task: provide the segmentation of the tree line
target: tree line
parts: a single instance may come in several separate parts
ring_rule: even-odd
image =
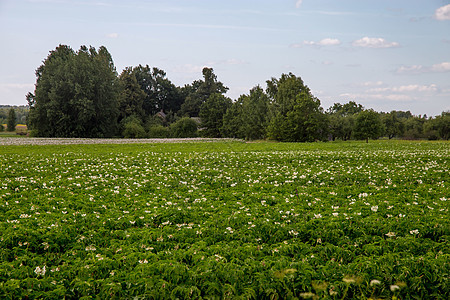
[[[29,110],[28,106],[16,106],[4,105],[0,105],[0,132],[5,130],[8,131],[14,131],[17,124],[26,124]],[[6,126],[2,125],[5,124]]]
[[[291,73],[267,80],[265,90],[258,85],[234,101],[225,95],[228,88],[218,80],[212,68],[205,67],[202,72],[203,78],[181,87],[174,85],[163,70],[145,65],[125,68],[119,75],[116,70],[111,55],[105,47],[96,48],[81,46],[77,52],[65,45],[60,45],[52,51],[36,71],[37,78],[34,93],[28,93],[27,98],[29,106],[28,126],[34,136],[51,137],[131,137],[135,138],[152,137],[231,137],[251,140],[264,139],[292,142],[308,142],[322,140],[376,139],[382,136],[404,138],[448,139],[450,134],[450,112],[444,112],[439,116],[432,118],[412,115],[409,111],[393,111],[389,113],[379,113],[351,101],[344,104],[336,103],[326,111],[321,106],[320,100],[314,96],[301,78]]]

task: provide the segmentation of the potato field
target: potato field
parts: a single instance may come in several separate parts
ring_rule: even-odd
[[[399,299],[450,299],[450,216],[449,212],[450,142],[403,141],[340,142],[299,144],[289,143],[246,143],[238,141],[195,141],[179,143],[111,144],[0,145],[0,299],[323,299]]]

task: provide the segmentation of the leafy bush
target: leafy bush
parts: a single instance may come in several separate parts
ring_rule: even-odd
[[[146,133],[144,127],[143,127],[141,122],[137,117],[131,116],[123,121],[123,128],[122,135],[126,138],[142,138],[146,137]]]
[[[148,137],[153,138],[168,138],[169,136],[169,128],[161,125],[153,125],[155,126],[150,126],[148,130]]]
[[[186,117],[180,119],[174,123],[170,126],[170,132],[172,137],[179,138],[189,138],[196,137],[197,135],[197,124],[193,119]]]

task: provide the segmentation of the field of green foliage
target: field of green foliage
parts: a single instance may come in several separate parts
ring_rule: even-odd
[[[125,298],[130,299],[218,299],[351,298],[450,299],[450,217],[449,212],[450,142],[416,142],[392,141],[296,144],[281,143],[197,142],[188,143],[89,145],[30,145],[0,146],[0,299],[91,299]]]

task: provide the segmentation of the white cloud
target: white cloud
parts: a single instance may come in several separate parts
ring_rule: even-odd
[[[106,35],[108,36],[106,37],[111,38],[118,38],[118,33],[111,33]]]
[[[304,40],[303,45],[314,46],[332,46],[339,45],[341,44],[340,40],[331,38],[326,38],[317,42],[315,41],[305,41]],[[297,44],[293,44],[295,45],[291,45],[291,47],[301,47],[301,45]]]
[[[197,73],[201,74],[204,67],[207,67],[203,65],[202,66],[198,65],[186,64],[183,65],[179,65],[175,67],[174,66],[174,71],[178,73]]]
[[[436,72],[450,72],[450,62],[441,62],[443,63],[435,64],[431,67],[431,71]]]
[[[375,81],[377,82],[367,81],[369,82],[365,82],[360,85],[368,87],[375,86],[380,86],[384,84],[382,81]]]
[[[436,84],[426,85],[416,85],[413,84],[409,85],[404,85],[396,87],[376,88],[369,89],[368,92],[393,92],[397,93],[414,92],[436,92],[438,89]]]
[[[317,45],[317,43],[313,41],[304,41],[303,44],[306,45]]]
[[[411,96],[399,94],[392,94],[384,96],[382,95],[381,99],[386,99],[392,101],[406,102],[409,101],[413,100]]]
[[[340,97],[346,98],[350,100],[354,100],[358,101],[365,100],[375,100],[379,101],[386,100],[400,102],[408,102],[413,100],[414,99],[410,96],[401,94],[387,94],[389,95],[381,94],[359,93],[343,93],[345,94],[340,94]]]
[[[424,71],[424,67],[421,65],[413,65],[411,66],[403,66],[399,67],[396,71],[396,73],[403,74],[405,73],[410,74],[416,74],[423,73]]]
[[[303,0],[297,0],[296,3],[296,8],[300,8],[302,4]]]
[[[438,89],[436,84],[433,84],[429,85],[412,85],[400,86],[396,88],[393,89],[393,91],[402,92],[436,92]]]
[[[404,102],[421,101],[431,95],[435,96],[442,92],[436,84],[424,85],[414,84],[394,86],[386,87],[384,83],[380,81],[376,82],[369,82],[360,84],[361,87],[367,87],[361,91],[354,93],[344,93],[339,96],[349,100],[362,101],[368,101],[380,103],[383,102],[388,103],[389,101],[394,102]]]
[[[437,9],[435,12],[434,18],[438,20],[450,20],[450,4],[443,6]]]
[[[399,43],[395,42],[389,42],[382,38],[374,38],[364,37],[360,39],[353,42],[352,45],[356,47],[375,48],[387,48],[400,47]]]
[[[318,45],[324,46],[337,45],[341,44],[341,43],[338,39],[326,38],[318,42]]]
[[[395,92],[433,92],[437,91],[437,86],[436,84],[433,84],[429,85],[405,85],[397,87],[392,88],[392,91]]]
[[[34,88],[34,84],[30,84],[14,83],[3,83],[1,84],[0,85],[0,89],[6,89],[15,90],[20,89],[18,90],[28,89],[32,89]]]
[[[431,66],[415,65],[407,66],[403,66],[399,67],[396,71],[396,73],[401,74],[413,74],[434,73],[439,73],[450,72],[450,62],[443,62],[441,63],[435,64]]]

